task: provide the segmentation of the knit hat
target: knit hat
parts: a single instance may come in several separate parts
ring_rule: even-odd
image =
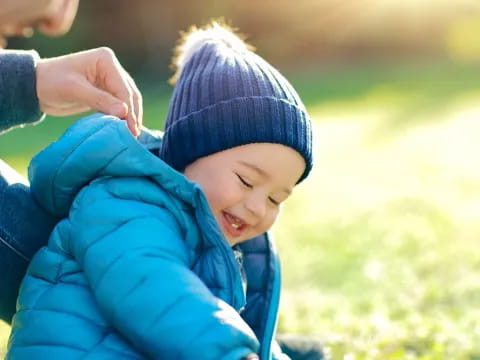
[[[183,171],[186,166],[199,158],[234,147],[254,143],[276,143],[288,146],[297,151],[305,160],[306,167],[298,183],[307,177],[312,167],[312,132],[310,118],[297,93],[290,84],[280,73],[254,52],[241,39],[225,26],[213,23],[202,29],[194,29],[184,36],[183,41],[177,46],[175,88],[170,102],[160,154],[163,160],[178,171]]]

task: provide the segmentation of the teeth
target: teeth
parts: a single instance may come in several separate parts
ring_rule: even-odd
[[[234,229],[238,229],[243,225],[243,221],[240,219],[230,214],[226,213],[227,219],[229,220],[230,224]]]

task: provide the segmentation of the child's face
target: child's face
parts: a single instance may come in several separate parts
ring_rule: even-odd
[[[234,245],[254,237],[265,232],[272,226],[278,215],[282,203],[287,199],[305,168],[305,163],[302,157],[294,150],[284,145],[269,143],[256,143],[236,147],[201,158],[186,167],[184,173],[187,178],[200,184],[205,193],[212,211],[223,233],[230,245]]]

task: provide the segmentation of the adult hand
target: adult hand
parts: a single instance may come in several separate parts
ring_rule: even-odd
[[[141,94],[130,75],[123,69],[110,48],[103,47],[53,58],[39,60],[36,67],[36,88],[41,110],[47,114],[56,116],[76,114],[92,109],[126,119],[129,129],[135,136],[139,135],[143,117],[143,107]]]

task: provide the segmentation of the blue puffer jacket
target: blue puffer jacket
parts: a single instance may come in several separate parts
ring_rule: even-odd
[[[238,251],[232,251],[222,236],[201,189],[151,153],[161,143],[158,134],[144,131],[138,140],[131,136],[124,122],[102,114],[95,114],[76,123],[57,141],[35,156],[30,165],[29,172],[32,193],[50,213],[63,218],[50,237],[48,247],[42,248],[33,259],[21,287],[6,359],[239,359],[252,352],[259,353],[262,359],[276,358],[272,341],[275,331],[279,298],[280,276],[278,261],[273,246],[266,234],[241,244]]]

